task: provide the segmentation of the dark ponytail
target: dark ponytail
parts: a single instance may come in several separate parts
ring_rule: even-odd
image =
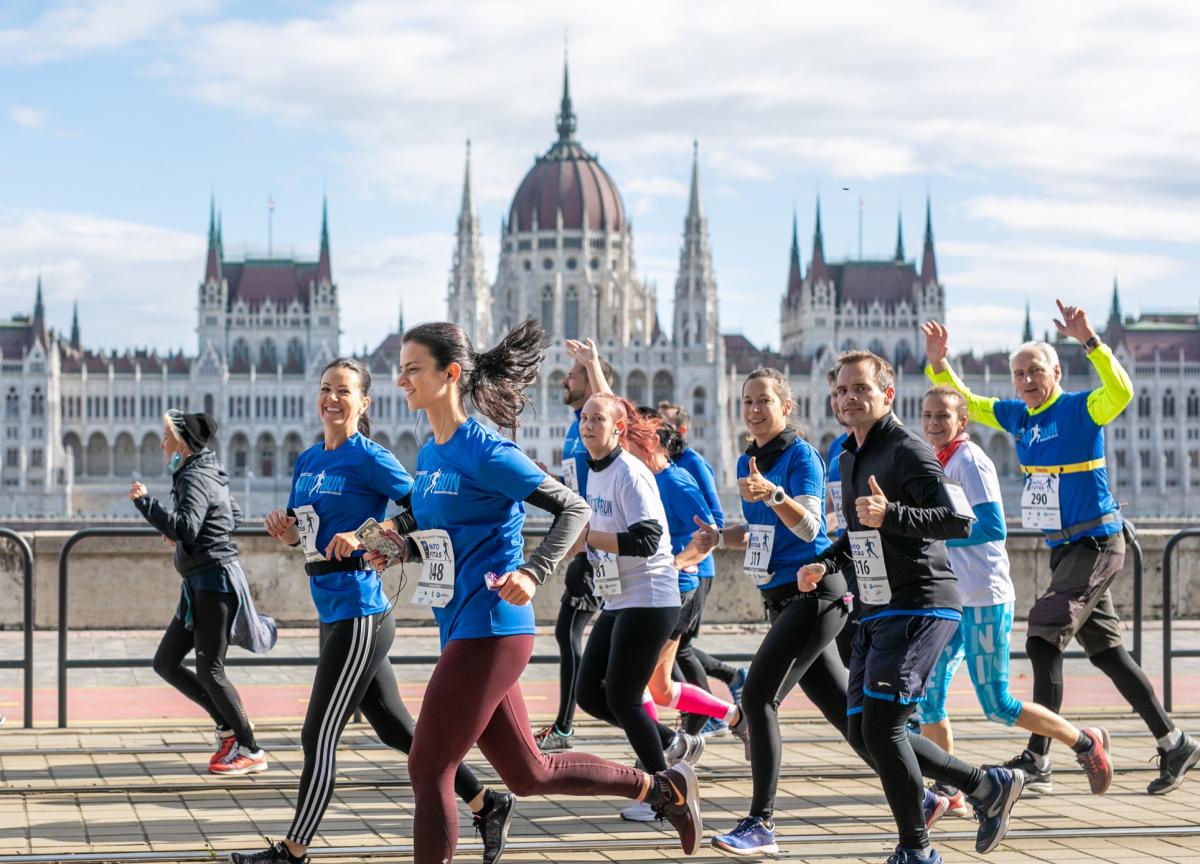
[[[440,370],[452,363],[456,363],[463,369],[458,381],[459,393],[500,428],[516,429],[520,414],[529,400],[525,392],[536,380],[543,359],[547,335],[541,324],[535,319],[529,319],[510,331],[490,350],[477,354],[468,336],[460,326],[445,321],[418,325],[404,334],[403,342],[413,341],[423,345],[430,351]]]
[[[369,396],[371,384],[371,374],[366,364],[356,358],[337,358],[327,364],[322,370],[321,375],[333,368],[343,368],[353,372],[358,376],[360,383],[360,390],[363,396]],[[364,438],[370,438],[371,432],[371,421],[365,409],[357,421],[357,430]]]

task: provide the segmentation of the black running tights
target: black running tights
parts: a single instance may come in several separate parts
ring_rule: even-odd
[[[652,774],[667,769],[663,750],[675,735],[671,729],[650,719],[643,708],[643,694],[661,652],[678,621],[679,607],[639,607],[602,611],[593,627],[583,656],[576,691],[579,707],[596,718],[623,729],[631,745],[646,771]]]
[[[555,634],[560,656],[560,699],[555,724],[560,731],[567,732],[571,730],[576,707],[576,686],[583,653],[583,636],[585,628],[596,614],[595,610],[574,608],[569,599],[565,598],[561,604],[555,628]]]
[[[1143,671],[1133,660],[1123,646],[1114,646],[1092,656],[1088,659],[1111,680],[1121,694],[1139,715],[1156,738],[1166,735],[1175,728]],[[1063,699],[1063,653],[1041,637],[1029,637],[1025,646],[1034,670],[1033,701],[1056,712],[1060,711]],[[1045,736],[1030,735],[1028,746],[1033,752],[1043,755],[1049,753],[1051,740]]]
[[[238,692],[226,676],[224,663],[229,644],[228,636],[237,601],[235,593],[197,591],[192,593],[193,628],[189,631],[183,619],[174,616],[164,633],[153,660],[154,671],[185,696],[204,709],[218,727],[232,729],[240,746],[255,750],[257,746],[251,726]],[[196,654],[196,672],[192,671],[183,665],[184,658],[194,649]]]

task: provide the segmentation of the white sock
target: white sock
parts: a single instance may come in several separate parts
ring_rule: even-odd
[[[1156,739],[1158,747],[1168,751],[1178,746],[1182,739],[1183,732],[1177,728],[1165,735]]]
[[[723,719],[724,722],[728,724],[733,724],[736,716],[737,718],[740,708],[735,704],[731,705]]]
[[[1041,754],[1034,751],[1030,750],[1030,754],[1036,767],[1040,770],[1044,770],[1049,767],[1050,761],[1049,754]]]

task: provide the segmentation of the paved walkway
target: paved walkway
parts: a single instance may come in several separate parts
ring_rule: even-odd
[[[252,778],[212,778],[203,771],[212,745],[197,709],[162,685],[149,669],[71,671],[70,729],[54,729],[54,638],[38,635],[38,729],[21,730],[16,673],[2,672],[0,699],[11,719],[0,731],[0,864],[9,860],[198,861],[261,845],[263,836],[280,837],[289,825],[301,763],[297,734],[313,670],[305,667],[244,667],[231,670],[249,705],[271,759],[271,771]],[[1021,801],[1015,812],[1012,835],[988,860],[995,862],[1165,862],[1200,864],[1200,773],[1168,797],[1150,797],[1143,790],[1155,774],[1153,742],[1106,682],[1081,661],[1067,664],[1068,714],[1104,723],[1113,733],[1117,780],[1106,797],[1089,796],[1085,779],[1068,754],[1055,750],[1055,794]],[[882,862],[894,843],[892,823],[877,782],[801,698],[784,704],[786,750],[778,803],[782,858],[789,860]],[[312,852],[318,861],[410,861],[412,801],[403,757],[381,746],[365,727],[352,726],[339,753],[339,785]],[[623,802],[598,798],[549,800],[523,799],[504,862],[683,860],[671,836],[654,825],[622,823],[616,815]],[[730,829],[747,806],[751,783],[739,742],[727,737],[712,740],[699,769],[707,834]],[[1023,747],[1023,736],[981,720],[966,681],[958,681],[953,697],[959,753],[976,762],[1003,760]],[[157,633],[72,634],[70,656],[150,657]],[[1200,661],[1176,663],[1177,718],[1184,729],[1200,730]],[[935,832],[935,843],[947,861],[973,861],[974,822],[947,818]],[[524,683],[532,714],[547,720],[557,700],[554,666],[530,666]],[[615,731],[588,722],[580,727],[580,748],[625,761],[633,760],[628,746]],[[704,640],[715,651],[749,651],[758,635],[752,628],[709,627]],[[433,654],[436,638],[427,630],[405,631],[394,653]],[[397,666],[403,691],[416,710],[427,666]],[[287,631],[278,651],[298,656],[316,649],[312,631]],[[464,810],[459,861],[478,861],[480,851]],[[1015,663],[1014,691],[1028,694],[1027,664]],[[1157,640],[1148,632],[1146,667],[1157,678]],[[471,756],[483,778],[497,779],[476,753]],[[543,633],[536,651],[553,653],[553,638]],[[3,633],[0,650],[19,648],[14,634]],[[1200,631],[1184,630],[1184,641],[1196,642]],[[700,858],[721,857],[706,846]]]

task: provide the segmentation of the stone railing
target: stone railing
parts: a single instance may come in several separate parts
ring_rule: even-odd
[[[70,624],[72,628],[156,628],[167,625],[178,599],[179,579],[172,566],[169,549],[159,538],[85,538],[70,553]],[[285,624],[308,624],[316,620],[300,558],[296,551],[267,538],[240,538],[241,559],[259,607]],[[705,617],[712,623],[761,621],[762,609],[755,586],[741,573],[741,553],[717,552],[717,578]],[[25,535],[34,548],[38,628],[57,627],[58,558],[70,531],[36,531]],[[1008,544],[1017,596],[1017,617],[1023,617],[1035,597],[1049,582],[1049,552],[1036,538],[1014,537]],[[1176,571],[1177,617],[1200,617],[1200,540],[1181,542]],[[1161,619],[1161,553],[1173,530],[1153,529],[1139,534],[1146,562],[1144,595],[1146,620]],[[19,627],[21,619],[20,565],[10,547],[0,545],[0,628]],[[563,589],[562,568],[537,592],[535,607],[539,623],[551,624],[555,619]],[[417,569],[411,565],[397,605],[399,621],[413,625],[431,621],[428,610],[408,604]],[[1131,614],[1131,564],[1127,559],[1125,572],[1115,584],[1114,595],[1122,616]],[[391,596],[401,584],[399,567],[384,574],[385,587]],[[532,545],[540,539],[532,536],[526,540]]]

